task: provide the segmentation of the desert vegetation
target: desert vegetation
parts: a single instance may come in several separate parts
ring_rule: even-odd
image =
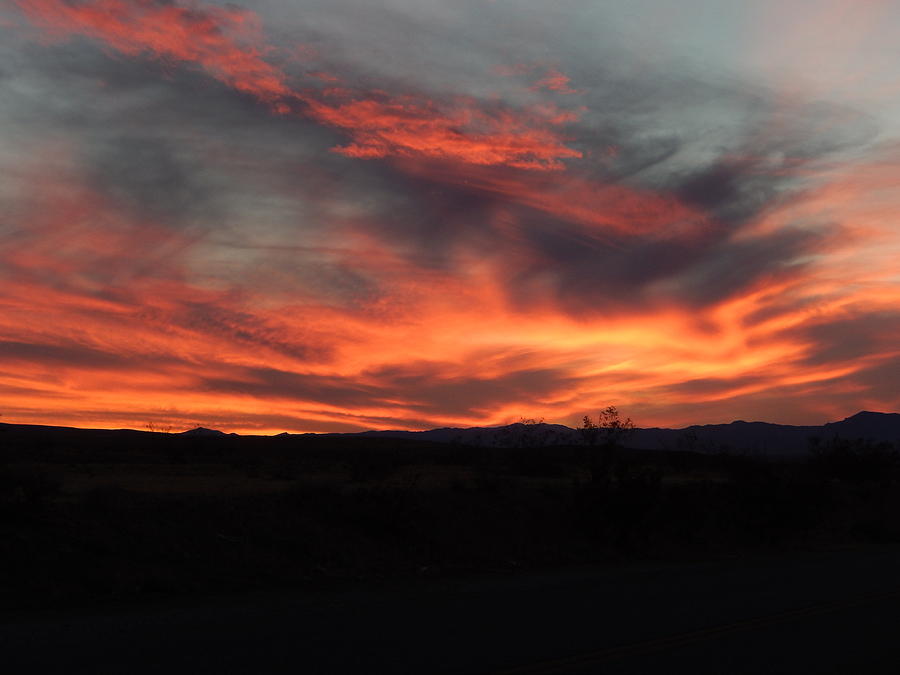
[[[627,448],[629,421],[607,413],[584,421],[584,444],[549,447],[525,429],[519,443],[487,448],[382,438],[187,436],[169,433],[85,431],[0,425],[0,561],[0,603],[7,607],[87,603],[294,586],[368,582],[397,577],[425,578],[479,571],[503,572],[586,563],[624,564],[636,560],[696,559],[768,551],[900,541],[900,468],[895,447],[839,438],[813,441],[804,459],[785,461],[680,450],[640,451]]]

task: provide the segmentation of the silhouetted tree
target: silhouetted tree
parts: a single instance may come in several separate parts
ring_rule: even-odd
[[[542,448],[550,445],[557,440],[556,431],[546,424],[543,417],[537,418],[531,418],[521,417],[516,424],[507,428],[503,443],[511,447],[522,448]]]
[[[582,437],[587,448],[588,460],[592,483],[597,487],[604,488],[608,486],[617,451],[634,430],[634,424],[630,418],[623,419],[615,406],[609,406],[599,412],[595,419],[588,415],[584,416],[581,431]]]
[[[154,433],[171,433],[173,426],[170,424],[160,424],[153,421],[148,421],[145,425],[145,427],[149,432]]]
[[[887,442],[878,443],[861,438],[847,439],[836,436],[823,442],[819,437],[809,437],[810,463],[814,471],[823,477],[851,482],[862,482],[871,481],[889,484],[895,479],[900,462],[900,454]]]

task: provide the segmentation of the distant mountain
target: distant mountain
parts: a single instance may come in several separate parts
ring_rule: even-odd
[[[823,442],[836,437],[853,440],[860,439],[891,443],[900,450],[900,414],[863,411],[845,419],[818,426],[796,426],[757,422],[735,421],[727,424],[695,425],[680,429],[658,428],[639,428],[625,441],[628,447],[640,450],[680,450],[707,453],[730,452],[745,454],[788,457],[805,455],[808,451],[810,438],[820,438]],[[282,440],[301,436],[330,438],[397,438],[417,441],[485,447],[530,447],[580,445],[584,441],[579,430],[556,424],[515,424],[494,427],[441,428],[424,431],[393,430],[319,434],[277,434]],[[127,434],[143,436],[191,437],[217,439],[229,437],[266,439],[264,436],[244,436],[201,427],[175,434],[154,434],[133,430],[94,430],[36,425],[21,425],[0,423],[0,430],[7,439],[13,433],[30,437],[42,434],[91,434],[95,442]]]
[[[884,413],[863,411],[841,421],[824,424],[824,428],[829,435],[837,434],[845,438],[866,438],[870,437],[878,440],[891,441],[900,440],[900,413]]]
[[[409,431],[393,430],[360,432],[355,434],[334,434],[376,437],[388,437],[405,438],[442,443],[451,443],[491,447],[513,447],[519,445],[569,445],[579,443],[581,438],[577,430],[563,425],[541,423],[533,425],[515,423],[509,425],[490,427],[455,428],[449,427],[423,431]]]
[[[216,436],[223,436],[230,435],[218,430],[210,429],[202,427],[196,427],[196,428],[181,432],[180,435],[187,436],[199,436],[203,437]]]
[[[696,425],[678,429],[658,428],[637,428],[626,443],[630,448],[652,450],[685,450],[708,453],[726,451],[766,455],[773,454],[783,455],[802,454],[807,451],[809,439],[815,437],[825,440],[835,437],[867,440],[900,444],[900,414],[863,411],[843,420],[819,426],[797,426],[758,422],[735,421],[728,424]],[[442,428],[425,431],[403,431],[399,430],[369,431],[353,434],[330,434],[337,436],[393,437],[488,447],[534,447],[544,445],[577,445],[583,442],[578,430],[563,425],[547,424],[526,425],[517,423],[498,427]]]

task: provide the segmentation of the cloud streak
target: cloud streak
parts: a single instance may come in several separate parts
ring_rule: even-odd
[[[98,0],[73,4],[60,0],[15,0],[27,16],[57,37],[81,35],[99,40],[107,46],[126,55],[137,56],[146,53],[166,62],[194,63],[216,79],[269,105],[275,113],[289,114],[296,108],[321,123],[341,129],[352,137],[352,143],[334,148],[337,153],[356,158],[411,157],[449,158],[477,165],[505,165],[524,169],[553,170],[563,169],[562,159],[580,157],[580,151],[568,148],[553,126],[570,119],[569,115],[545,114],[545,110],[517,111],[506,109],[484,110],[474,100],[459,96],[443,105],[415,95],[389,95],[384,92],[359,92],[334,86],[323,90],[295,89],[288,85],[286,73],[263,58],[275,49],[264,42],[258,17],[250,11],[196,3],[181,6],[156,0]],[[547,87],[559,88],[559,75]]]

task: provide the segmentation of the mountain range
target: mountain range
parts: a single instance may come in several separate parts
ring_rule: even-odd
[[[695,425],[683,428],[635,428],[624,441],[624,445],[635,450],[677,450],[707,453],[730,452],[744,454],[786,457],[801,456],[808,452],[811,438],[825,442],[835,438],[886,443],[900,450],[900,413],[886,413],[863,411],[844,419],[818,426],[799,426],[757,422],[736,421],[726,424]],[[426,442],[481,447],[533,447],[582,445],[584,441],[581,430],[558,424],[538,423],[516,423],[502,426],[458,428],[440,428],[422,431],[386,430],[349,433],[316,433],[298,434],[282,433],[275,436],[242,435],[201,427],[171,435],[209,439],[224,438],[273,439],[310,438],[395,438]],[[90,433],[107,437],[123,434],[148,434],[148,432],[123,429],[117,430],[94,430],[47,426],[0,423],[0,431],[30,438],[47,433]]]
[[[736,421],[726,424],[696,425],[678,429],[660,428],[636,428],[626,441],[626,445],[634,449],[657,450],[687,450],[701,452],[716,452],[727,451],[767,455],[772,454],[785,455],[806,453],[810,438],[818,438],[823,441],[836,437],[853,440],[860,439],[900,445],[900,414],[862,411],[850,417],[818,426],[798,426],[759,422]],[[577,445],[583,442],[580,430],[562,425],[541,423],[535,424],[517,423],[498,427],[442,428],[425,431],[369,431],[353,434],[331,434],[336,435],[409,438],[428,441],[490,447],[504,447],[552,445]]]

